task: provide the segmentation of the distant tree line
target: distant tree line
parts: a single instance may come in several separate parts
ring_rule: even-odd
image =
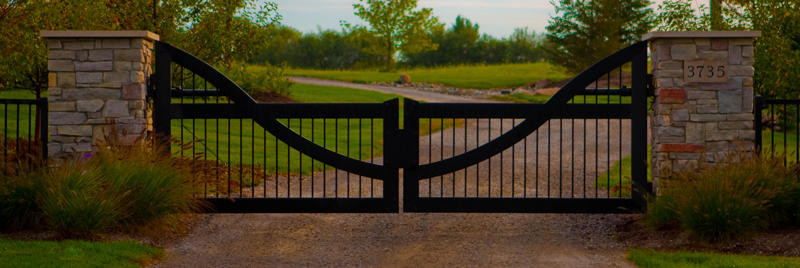
[[[426,49],[419,49],[413,53],[401,50],[397,53],[398,64],[402,67],[459,65],[466,64],[490,64],[532,62],[544,60],[544,36],[524,28],[518,28],[508,37],[499,39],[487,34],[480,34],[479,25],[459,15],[451,26],[447,27],[443,24],[436,24],[423,36],[431,45]],[[341,69],[388,68],[385,63],[385,56],[376,52],[376,46],[383,42],[365,27],[343,27],[342,31],[326,30],[304,34],[287,26],[276,26],[269,30],[267,44],[256,51],[250,61],[252,63],[268,63],[273,65],[286,64],[296,68]]]

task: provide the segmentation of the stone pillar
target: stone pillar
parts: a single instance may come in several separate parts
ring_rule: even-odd
[[[651,32],[643,38],[650,41],[652,72],[654,79],[656,99],[652,107],[651,122],[651,139],[653,162],[651,166],[656,192],[659,178],[666,178],[671,173],[721,162],[727,153],[753,150],[755,136],[753,106],[754,101],[753,82],[754,68],[753,45],[754,39],[760,36],[760,32],[741,31],[737,32],[714,31],[710,32]]]
[[[48,145],[49,156],[63,156],[75,153],[90,152],[115,130],[120,142],[127,143],[137,140],[151,128],[151,118],[146,99],[146,82],[152,71],[151,67],[154,43],[159,38],[156,34],[145,31],[42,31],[41,36],[47,40],[49,81],[48,90],[49,114],[48,118],[50,139]]]

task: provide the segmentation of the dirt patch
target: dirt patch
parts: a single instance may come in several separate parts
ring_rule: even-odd
[[[748,236],[733,240],[713,243],[709,243],[694,239],[674,226],[657,230],[647,227],[642,216],[637,216],[617,226],[617,241],[629,247],[647,248],[663,250],[704,251],[710,251],[734,254],[746,254],[776,256],[788,256],[795,257],[800,256],[800,229],[784,229],[752,234]]]
[[[267,91],[261,92],[254,92],[250,95],[258,102],[263,103],[296,103],[297,101],[290,98],[286,96],[276,93]]]

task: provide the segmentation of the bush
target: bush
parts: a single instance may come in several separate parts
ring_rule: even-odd
[[[192,177],[185,169],[187,162],[160,155],[141,145],[127,147],[115,145],[104,147],[96,154],[87,154],[82,158],[63,162],[51,168],[44,168],[28,173],[12,177],[0,186],[0,224],[5,227],[28,228],[43,226],[50,227],[66,237],[81,237],[90,236],[96,232],[113,231],[133,232],[138,231],[159,231],[176,227],[178,216],[200,209],[202,202],[193,197]]]
[[[700,172],[690,171],[678,174],[672,179],[662,182],[662,195],[651,202],[647,223],[654,227],[662,227],[671,223],[679,223],[682,228],[691,234],[710,241],[731,238],[756,230],[762,230],[768,227],[777,227],[799,222],[796,211],[800,205],[800,185],[796,172],[793,168],[784,166],[782,158],[772,157],[759,157],[751,155],[736,155],[730,157],[725,164],[707,167]]]
[[[286,96],[290,93],[289,89],[293,83],[284,77],[284,67],[273,66],[268,64],[254,66],[237,63],[228,68],[222,68],[225,74],[250,95],[256,92],[271,92]]]

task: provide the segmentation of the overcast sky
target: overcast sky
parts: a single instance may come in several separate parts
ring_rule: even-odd
[[[432,7],[434,15],[449,26],[453,23],[457,15],[462,15],[479,24],[481,33],[488,33],[496,37],[504,37],[512,33],[515,28],[526,27],[537,32],[543,32],[550,16],[554,14],[554,9],[549,0],[419,0],[419,7]],[[366,24],[362,20],[354,15],[352,6],[358,0],[278,0],[279,12],[283,17],[282,24],[295,28],[303,32],[315,31],[319,28],[340,30],[339,21],[344,20],[354,24]],[[686,0],[696,3],[707,3],[709,0]]]

